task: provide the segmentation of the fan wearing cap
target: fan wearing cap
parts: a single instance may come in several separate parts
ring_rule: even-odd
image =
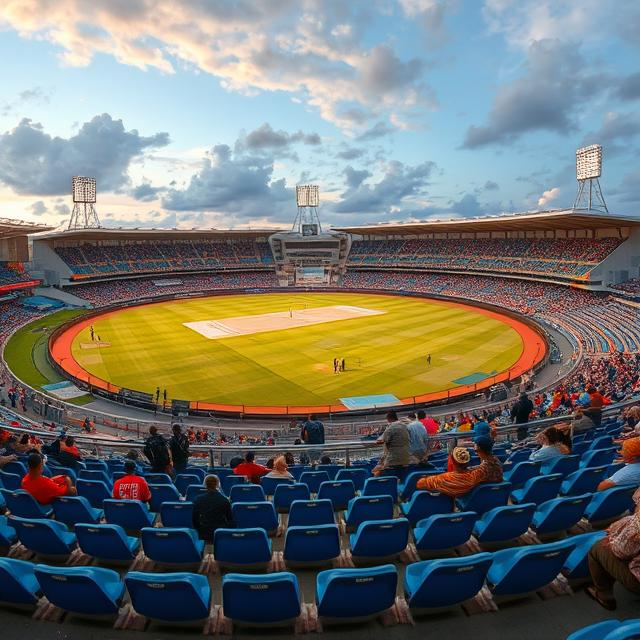
[[[457,497],[467,494],[477,483],[473,474],[468,467],[470,460],[470,453],[465,447],[455,447],[452,451],[450,456],[453,466],[453,470],[445,472],[441,474],[427,476],[420,479],[417,484],[417,489],[439,492],[451,497]]]
[[[609,478],[601,482],[598,486],[598,490],[601,491],[617,485],[640,485],[640,436],[623,441],[620,451],[622,461],[626,465],[617,471]]]

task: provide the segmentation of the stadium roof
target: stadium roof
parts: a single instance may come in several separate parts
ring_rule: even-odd
[[[347,227],[336,227],[336,230],[362,235],[387,235],[391,234],[404,235],[421,235],[433,233],[462,233],[557,230],[592,230],[606,228],[631,227],[640,226],[640,217],[621,216],[591,211],[576,211],[569,209],[536,212],[532,213],[518,213],[469,218],[461,218],[445,220],[429,220],[406,223],[384,223]]]
[[[279,229],[245,229],[235,230],[213,229],[166,229],[144,228],[92,228],[93,229],[58,230],[39,235],[37,239],[59,239],[83,241],[94,241],[106,239],[139,240],[173,240],[183,238],[229,238],[250,239],[270,235],[279,231]]]
[[[46,225],[23,221],[3,218],[0,217],[0,238],[6,239],[4,238],[18,237],[51,230],[53,227]]]

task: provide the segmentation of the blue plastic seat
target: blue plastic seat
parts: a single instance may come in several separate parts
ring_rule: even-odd
[[[340,471],[345,469],[344,465],[334,464],[320,464],[315,468],[319,471],[325,471],[329,476],[329,481],[334,480],[339,472]]]
[[[150,473],[145,473],[144,477],[148,484],[170,485],[174,483],[170,475],[165,473],[161,473],[149,472]]]
[[[291,505],[289,513],[288,526],[314,526],[324,524],[334,524],[335,518],[331,502],[328,500],[295,500]]]
[[[616,629],[610,630],[602,640],[638,640],[640,637],[640,619],[623,621],[621,625]]]
[[[237,624],[256,626],[268,625],[273,626],[291,625],[301,613],[301,598],[297,579],[294,574],[286,572],[280,572],[256,576],[234,573],[223,575],[222,584],[223,614]]]
[[[309,487],[310,492],[313,494],[317,493],[322,482],[329,481],[329,474],[325,471],[306,471],[301,474],[299,482],[305,484]]]
[[[231,474],[220,478],[221,485],[223,493],[228,496],[230,495],[231,487],[238,484],[242,484],[247,482],[247,477],[243,476]]]
[[[185,496],[187,489],[190,485],[202,485],[202,481],[200,478],[199,474],[181,473],[177,475],[175,481],[175,485],[181,495]]]
[[[334,511],[341,511],[346,509],[351,499],[355,497],[356,493],[354,483],[350,480],[335,480],[321,483],[316,499],[328,499],[331,501]]]
[[[32,495],[21,489],[12,491],[0,488],[0,492],[4,499],[7,507],[12,515],[23,518],[37,519],[50,517],[53,513],[52,507],[48,505],[40,505]]]
[[[189,485],[186,490],[186,494],[185,497],[186,501],[193,502],[201,495],[206,493],[207,489],[200,483],[195,485]]]
[[[615,486],[605,490],[595,492],[586,508],[584,515],[591,525],[596,525],[607,524],[613,520],[623,516],[626,512],[634,510],[634,503],[632,499],[633,494],[637,490],[637,486],[622,485],[620,486]]]
[[[472,532],[480,544],[502,543],[515,540],[527,532],[532,521],[536,507],[535,503],[523,503],[523,504],[498,507],[487,512],[476,523]]]
[[[284,485],[290,485],[294,483],[294,480],[289,479],[285,478],[271,478],[264,476],[261,479],[261,486],[265,494],[269,497],[273,496],[277,488],[278,487]]]
[[[598,449],[592,449],[583,454],[580,463],[580,468],[586,468],[610,465],[612,463],[619,447],[608,447],[610,448]]]
[[[110,475],[112,470],[109,466],[106,461],[98,459],[84,458],[82,461],[85,466],[86,470],[96,470],[103,471],[109,475]]]
[[[344,515],[344,519],[347,531],[351,532],[357,529],[362,522],[369,520],[387,520],[393,518],[394,505],[391,496],[359,496],[350,500]]]
[[[610,448],[614,446],[612,434],[597,436],[591,443],[591,450],[596,450]]]
[[[158,573],[147,573],[134,571],[128,573],[125,577],[125,584],[130,596],[133,609],[139,614],[153,620],[172,623],[194,622],[206,619],[209,615],[211,602],[211,589],[207,577],[203,575],[182,572],[166,574]]]
[[[215,530],[213,542],[214,558],[220,567],[226,568],[243,569],[266,569],[272,558],[272,543],[264,529],[257,527],[253,528],[241,528],[235,529],[223,528]]]
[[[251,528],[258,527],[262,528],[269,534],[274,534],[277,530],[279,522],[277,513],[272,502],[264,501],[259,502],[245,502],[232,504],[232,508],[233,520],[238,528]]]
[[[539,475],[540,473],[538,463],[527,461],[520,461],[522,462],[515,463],[509,471],[504,473],[504,480],[510,482],[515,489],[523,485],[529,480]]]
[[[152,511],[159,512],[162,503],[165,502],[180,501],[180,494],[174,484],[155,484],[149,483],[149,487],[151,494],[150,507]]]
[[[424,561],[411,564],[406,568],[404,580],[405,597],[410,608],[419,612],[455,606],[475,597],[482,588],[493,557],[491,553],[479,553],[471,556]]]
[[[607,468],[606,466],[594,467],[581,469],[569,475],[562,484],[560,491],[562,495],[578,495],[590,492],[595,492],[599,483],[608,477]]]
[[[310,499],[310,492],[307,484],[297,483],[289,483],[276,486],[273,496],[273,503],[275,508],[278,513],[288,513],[291,505],[293,501],[298,500],[306,501]]]
[[[606,536],[606,531],[596,531],[583,534],[572,536],[571,541],[574,547],[563,565],[563,573],[568,580],[585,580],[590,577],[588,561],[588,555],[589,551],[594,544]]]
[[[107,523],[119,525],[128,531],[138,531],[145,527],[153,525],[156,517],[155,513],[150,512],[146,504],[136,500],[112,499],[107,499],[103,501],[105,519]]]
[[[356,532],[349,536],[353,562],[365,562],[374,559],[379,561],[396,558],[400,553],[404,551],[408,543],[409,528],[409,522],[406,518],[372,521],[366,521],[360,524]]]
[[[387,476],[385,477],[371,477],[366,480],[362,495],[390,495],[395,503],[398,499],[398,479],[393,476]]]
[[[323,565],[341,555],[339,527],[335,524],[312,526],[296,526],[287,528],[284,546],[284,559],[288,566],[318,566]]]
[[[104,482],[108,487],[112,487],[112,481],[107,471],[103,470],[84,469],[80,471],[77,475],[77,479],[90,480],[95,480]]]
[[[0,486],[5,489],[14,491],[20,489],[21,487],[22,476],[12,473],[8,473],[0,469]]]
[[[73,525],[76,523],[89,523],[96,524],[100,522],[104,515],[103,510],[92,507],[87,499],[81,496],[65,496],[55,499],[52,504],[55,519],[68,525]]]
[[[78,523],[75,528],[78,545],[82,552],[102,562],[127,563],[132,561],[136,556],[140,547],[140,540],[135,537],[127,536],[124,529],[118,525],[112,524],[90,524]]]
[[[295,482],[299,482],[300,477],[303,472],[312,470],[310,466],[298,464],[288,465],[288,470],[294,478]]]
[[[605,620],[588,626],[578,630],[567,636],[566,640],[602,640],[606,637],[608,633],[620,627],[622,623],[618,620]]]
[[[165,502],[161,504],[160,517],[163,527],[191,528],[193,525],[192,515],[193,511],[193,502],[179,502]]]
[[[572,453],[576,455],[581,456],[590,449],[590,441],[578,441],[577,443],[574,436],[572,447]]]
[[[540,475],[548,475],[558,473],[562,474],[565,477],[579,469],[580,459],[581,459],[579,455],[561,455],[542,462],[540,466]]]
[[[538,590],[552,582],[560,572],[573,547],[573,543],[570,539],[557,542],[502,550],[494,553],[492,564],[487,575],[487,582],[494,597],[502,597],[521,596]]]
[[[198,466],[190,465],[185,468],[184,472],[180,472],[182,473],[192,475],[196,475],[201,483],[203,483],[206,477],[207,473],[206,469]],[[227,470],[225,467],[225,471]]]
[[[152,528],[148,527],[141,530],[141,540],[145,555],[155,562],[163,565],[174,566],[183,566],[199,564],[203,558],[204,548],[204,541],[199,540],[196,530],[184,528]]]
[[[432,515],[441,514],[447,514],[453,512],[454,508],[454,504],[451,497],[436,492],[420,491],[416,491],[412,496],[409,502],[400,504],[401,513],[408,519],[413,527],[418,522]]]
[[[33,563],[17,559],[1,557],[0,560],[0,603],[5,603],[18,606],[34,606],[38,603],[40,590],[40,586],[34,574],[35,566]]]
[[[420,557],[429,557],[443,555],[466,543],[470,539],[473,528],[478,518],[478,514],[470,511],[444,514],[435,514],[418,522],[413,532],[416,548]]]
[[[233,469],[229,467],[219,466],[213,466],[208,469],[202,479],[204,482],[204,478],[209,474],[217,475],[222,483],[223,478],[234,475]],[[188,467],[189,472],[192,473],[192,468]]]
[[[585,510],[591,499],[591,494],[584,494],[579,496],[569,496],[552,499],[539,505],[534,516],[532,524],[532,528],[538,536],[544,538],[563,534],[577,524],[583,516]]]
[[[319,618],[326,622],[358,622],[364,619],[375,617],[389,609],[395,603],[398,575],[395,565],[388,564],[376,567],[357,569],[332,569],[318,573],[316,581],[316,601]]]
[[[14,528],[9,524],[6,516],[0,516],[0,549],[6,553],[11,546],[17,541],[17,535]]]
[[[92,507],[101,509],[103,501],[111,498],[112,493],[109,487],[104,481],[97,480],[81,479],[79,478],[76,483],[77,493],[88,500]]]
[[[552,499],[558,496],[563,479],[562,474],[554,474],[535,477],[526,482],[522,489],[516,490],[511,493],[511,500],[515,503],[534,503],[539,505]]]
[[[109,617],[117,615],[125,592],[125,586],[118,573],[110,569],[94,567],[55,567],[38,564],[35,568],[35,575],[46,598],[54,605],[66,611],[79,615]]]
[[[351,480],[354,484],[356,491],[362,491],[366,480],[370,475],[368,470],[363,468],[343,468],[338,471],[335,477],[336,480]]]
[[[533,449],[526,447],[525,448],[515,449],[509,454],[507,458],[507,462],[515,464],[524,461],[528,461]]]
[[[398,488],[402,500],[406,501],[410,500],[414,493],[418,490],[416,485],[420,479],[430,475],[439,473],[439,471],[432,468],[428,470],[412,471],[406,477],[404,481]]]
[[[265,492],[262,486],[254,484],[242,484],[231,487],[229,498],[231,502],[261,502],[266,500]]]
[[[511,483],[505,482],[499,483],[484,483],[477,486],[468,494],[457,499],[456,502],[460,509],[464,511],[473,511],[481,515],[494,508],[500,506],[506,506],[512,487]]]
[[[41,557],[59,560],[66,560],[76,547],[76,537],[74,533],[70,532],[64,523],[46,519],[29,519],[11,516],[8,521],[9,526],[14,528],[21,544]]]
[[[3,473],[8,473],[12,474],[17,475],[22,478],[26,475],[28,471],[25,463],[20,460],[14,460],[9,462],[3,466]]]

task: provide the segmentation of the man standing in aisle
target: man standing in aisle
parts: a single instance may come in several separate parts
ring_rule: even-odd
[[[310,414],[307,421],[303,425],[301,432],[301,438],[306,445],[323,445],[325,442],[325,432],[323,423],[317,419],[316,414]],[[321,449],[313,449],[309,451],[309,456],[312,462],[317,461],[320,457],[322,452]]]

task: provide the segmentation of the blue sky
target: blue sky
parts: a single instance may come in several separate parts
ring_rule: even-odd
[[[293,216],[295,183],[314,181],[321,186],[323,218],[334,225],[461,216],[571,206],[575,193],[574,150],[583,144],[602,143],[605,156],[602,184],[611,212],[637,214],[640,201],[640,170],[637,147],[640,123],[640,5],[634,1],[506,0],[353,0],[190,0],[5,0],[0,7],[0,57],[7,62],[0,71],[0,215],[60,224],[68,217],[70,177],[78,174],[96,176],[99,190],[98,211],[104,225],[236,227],[285,225]]]

